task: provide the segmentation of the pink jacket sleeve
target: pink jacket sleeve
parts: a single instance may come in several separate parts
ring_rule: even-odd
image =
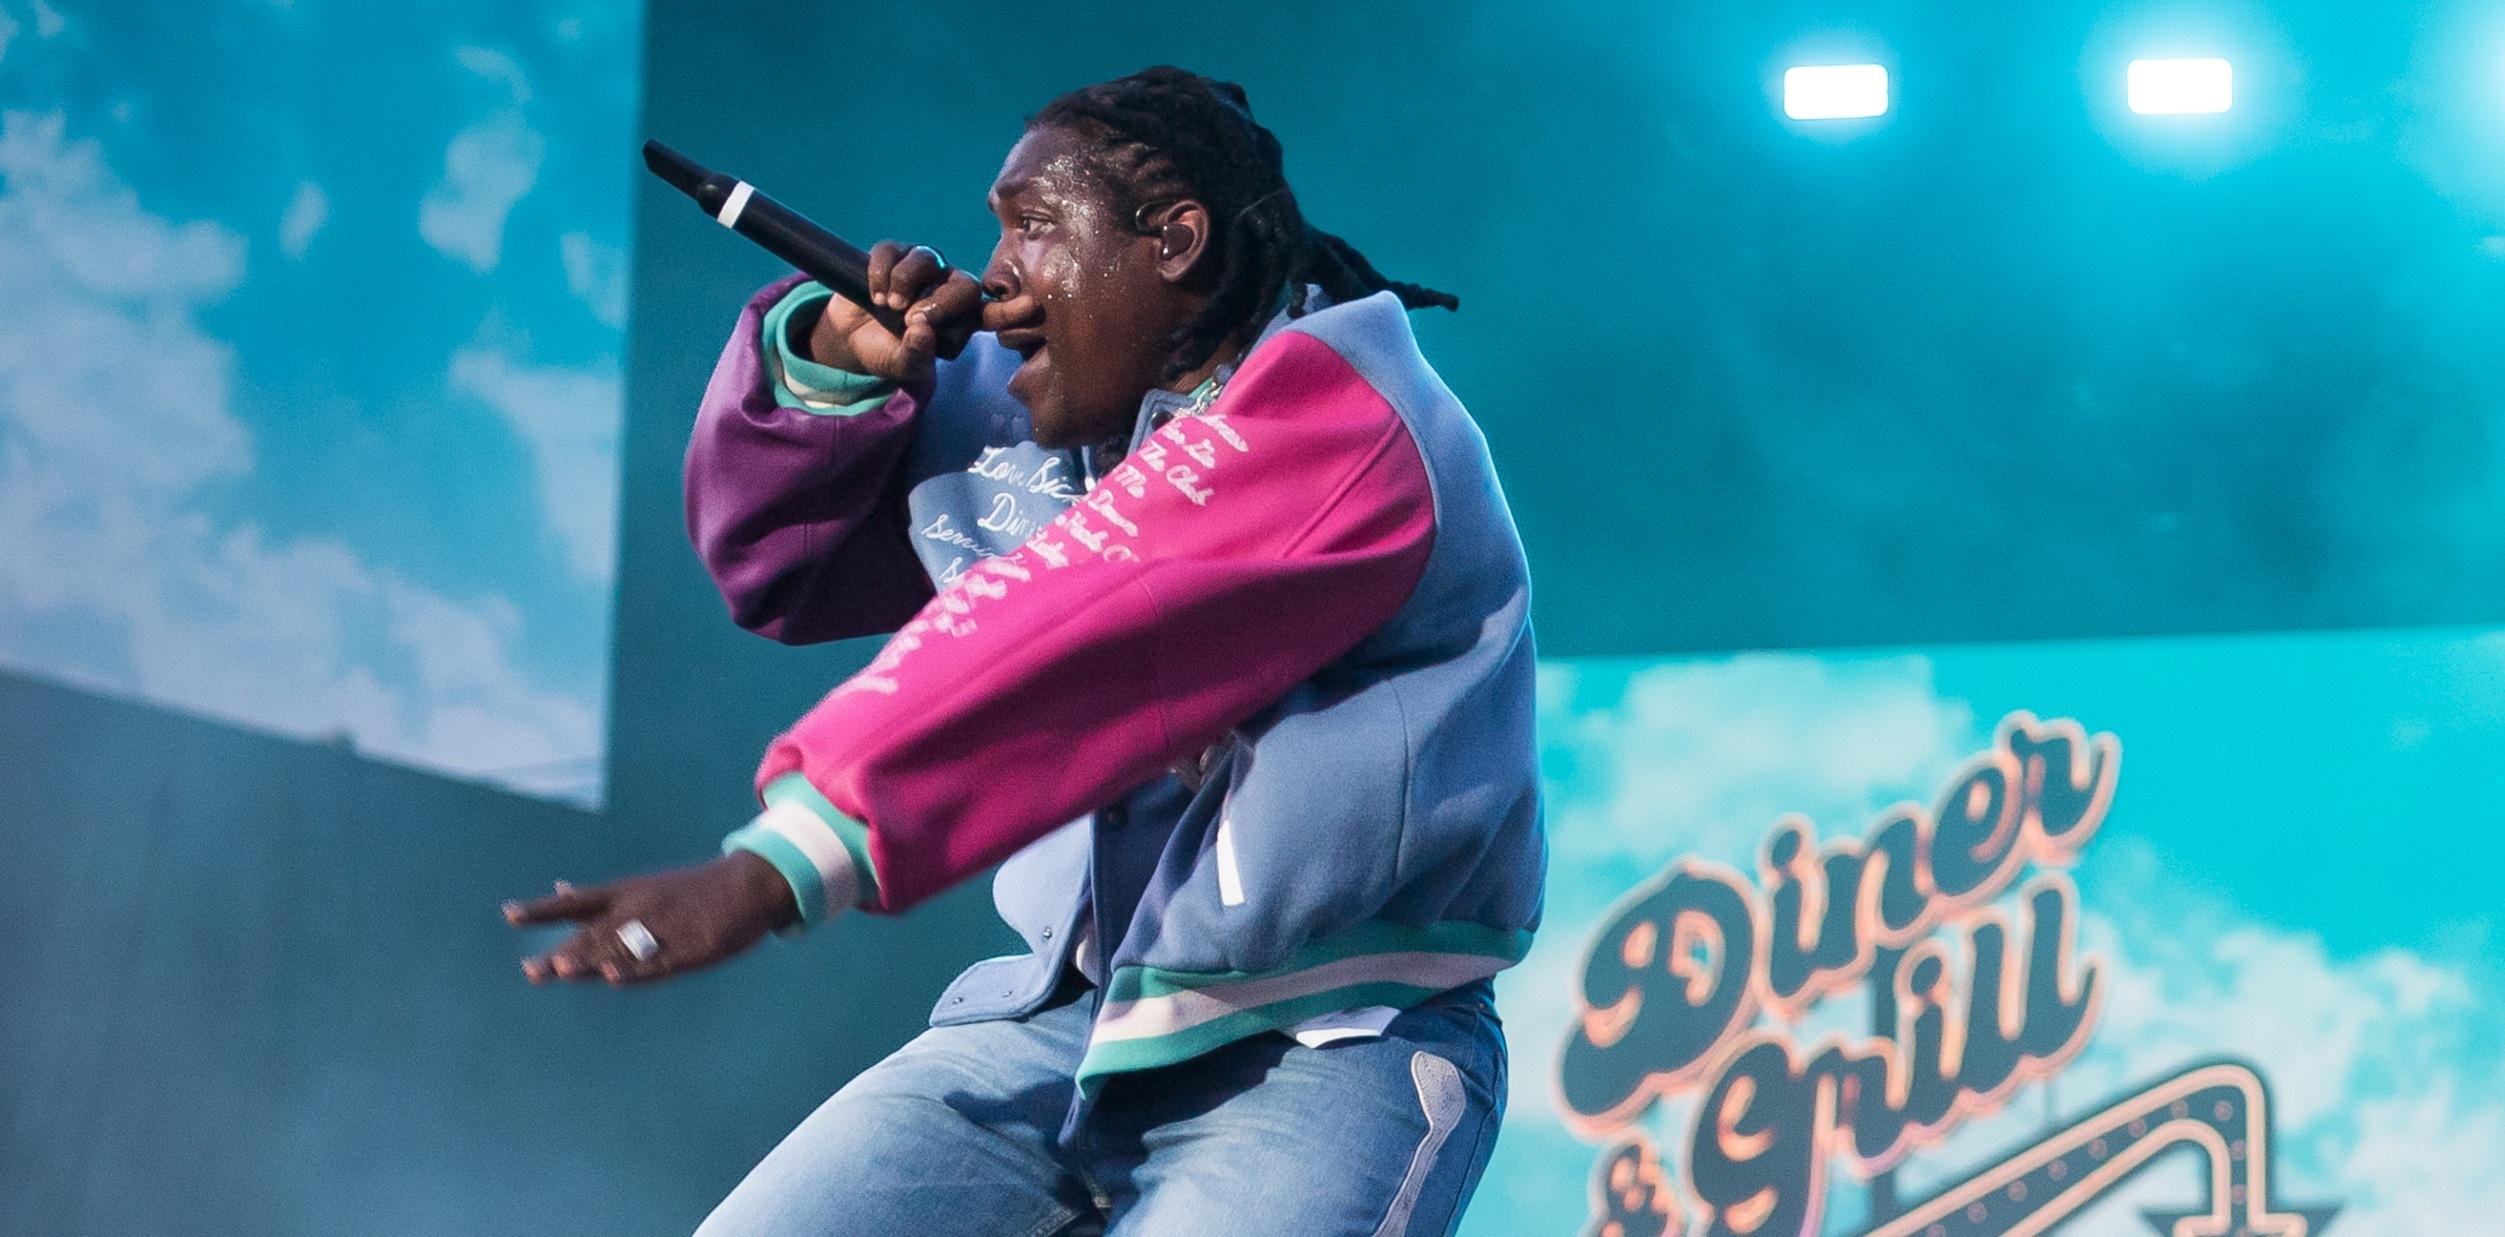
[[[1422,575],[1433,535],[1433,503],[1424,464],[1403,420],[1333,349],[1309,336],[1287,331],[1258,351],[1205,414],[1177,416],[1019,551],[985,561],[921,609],[873,660],[770,745],[758,775],[760,788],[796,770],[836,809],[866,827],[880,910],[900,911],[975,873],[1210,744],[1352,647],[1404,605]]]
[[[800,644],[896,631],[932,594],[929,578],[911,548],[900,468],[929,385],[895,392],[881,405],[856,415],[824,415],[777,402],[763,353],[762,319],[802,278],[795,276],[767,286],[743,310],[703,397],[685,460],[685,503],[689,536],[737,624],[785,643]]]

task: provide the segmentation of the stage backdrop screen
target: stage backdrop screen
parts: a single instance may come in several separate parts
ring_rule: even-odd
[[[2041,1231],[2422,1234],[2505,1213],[2505,946],[2496,935],[2505,830],[2505,633],[2445,630],[1959,647],[1904,652],[1551,662],[1544,671],[1541,719],[1552,849],[1545,922],[1531,958],[1499,982],[1513,1060],[1508,1118],[1467,1234],[1976,1234]]]
[[[599,0],[532,0],[519,4],[203,4],[0,0],[0,666],[577,802],[600,798],[617,500],[617,439],[640,6]]]

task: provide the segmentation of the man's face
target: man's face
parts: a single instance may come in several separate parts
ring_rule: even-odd
[[[1090,161],[1084,140],[1066,130],[1047,127],[1029,131],[1009,153],[988,198],[1003,230],[983,276],[986,288],[1001,301],[985,318],[1000,325],[997,338],[1025,358],[1007,389],[1030,410],[1034,439],[1047,447],[1097,444],[1127,432],[1147,391],[1158,384],[1167,356],[1163,341],[1186,311],[1177,291],[1158,272],[1158,237],[1140,234],[1108,201],[1114,196]]]

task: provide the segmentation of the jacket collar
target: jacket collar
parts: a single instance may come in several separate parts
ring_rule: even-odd
[[[1235,373],[1236,365],[1222,365],[1209,380],[1190,392],[1174,392],[1155,387],[1145,394],[1128,440],[1116,451],[1110,443],[1085,449],[1083,463],[1090,484],[1105,471],[1137,449],[1142,442],[1174,416],[1198,403],[1205,406]],[[1267,323],[1245,354],[1247,358],[1291,322],[1291,316],[1283,306]],[[1318,285],[1306,285],[1306,313],[1327,307],[1332,302]]]

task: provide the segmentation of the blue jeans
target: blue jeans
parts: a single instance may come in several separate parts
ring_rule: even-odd
[[[1396,1017],[1382,1036],[1309,1048],[1281,1034],[1262,1034],[1165,1069],[1114,1076],[1072,1140],[1061,1139],[1096,993],[1074,979],[1031,1017],[931,1029],[847,1084],[773,1149],[707,1219],[697,1237],[803,1234],[1143,1235],[1217,1233],[1312,1236],[1451,1233],[1493,1149],[1506,1092],[1506,1047],[1485,981],[1444,993]]]

